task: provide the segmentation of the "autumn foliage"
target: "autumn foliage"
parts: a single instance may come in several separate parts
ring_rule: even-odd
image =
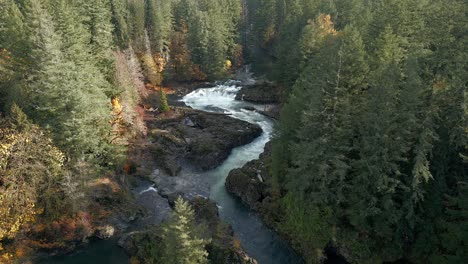
[[[60,208],[61,190],[59,185],[60,179],[64,173],[63,165],[65,157],[63,153],[53,145],[51,140],[44,131],[29,121],[19,107],[13,105],[11,118],[1,118],[0,123],[0,175],[0,253],[2,249],[2,240],[14,238],[18,233],[26,230],[27,224],[34,222],[37,215],[46,215]]]

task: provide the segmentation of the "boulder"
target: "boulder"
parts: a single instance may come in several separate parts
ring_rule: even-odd
[[[265,196],[267,191],[267,187],[262,176],[260,172],[255,169],[255,166],[258,166],[258,161],[254,161],[242,168],[235,169],[230,172],[226,180],[225,185],[228,191],[241,199],[243,203],[254,209],[258,207],[258,203],[261,203]]]
[[[280,117],[281,107],[279,104],[272,104],[274,105],[269,105],[269,106],[264,108],[263,110],[259,110],[258,112],[266,116],[274,119],[279,120]]]
[[[183,124],[186,126],[192,127],[196,127],[197,125],[188,117],[187,117],[183,120]]]
[[[268,188],[268,182],[270,178],[266,164],[271,154],[271,143],[267,143],[265,147],[265,151],[260,155],[259,159],[250,161],[241,168],[238,168],[231,171],[226,179],[225,184],[227,191],[231,193],[243,201],[242,202],[252,209],[257,211],[261,210],[262,203],[269,195]]]
[[[249,111],[256,111],[256,108],[252,106],[246,106],[241,109],[243,109]]]

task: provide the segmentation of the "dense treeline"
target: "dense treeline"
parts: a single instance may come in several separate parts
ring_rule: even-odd
[[[319,261],[326,246],[336,247],[352,263],[370,263],[406,259],[416,263],[462,263],[467,257],[468,224],[467,133],[466,82],[467,38],[466,3],[461,0],[376,0],[248,0],[249,25],[244,28],[250,37],[246,43],[251,48],[247,58],[254,62],[268,62],[266,74],[283,86],[287,97],[274,147],[271,168],[273,179],[272,190],[283,213],[279,228],[291,235],[293,241],[309,262]],[[184,81],[224,78],[232,66],[243,64],[241,40],[241,0],[0,0],[0,203],[0,250],[12,241],[25,224],[40,218],[55,219],[64,214],[72,215],[85,206],[83,189],[87,182],[123,162],[128,139],[139,133],[146,133],[143,121],[136,111],[145,92],[145,83],[152,87],[161,85],[163,78]],[[169,106],[162,99],[161,111],[169,111]]]
[[[240,2],[233,0],[95,0],[0,0],[0,150],[0,202],[0,249],[22,231],[21,227],[37,218],[46,218],[52,221],[66,214],[74,215],[80,210],[86,210],[86,198],[84,193],[90,181],[121,166],[124,161],[129,140],[135,135],[147,133],[139,105],[147,93],[146,86],[153,88],[161,85],[163,77],[184,81],[221,78],[229,72],[232,63],[241,64],[242,48],[238,43],[241,11]],[[170,111],[162,88],[160,111]]]
[[[284,213],[279,228],[288,233],[309,262],[318,261],[327,246],[337,247],[352,263],[377,263],[405,258],[415,263],[460,263],[467,259],[468,232],[467,119],[467,35],[466,2],[456,0],[448,1],[430,0],[419,1],[405,0],[377,1],[355,0],[314,1],[292,0],[286,1],[250,0],[251,39],[265,52],[256,54],[272,56],[269,75],[285,87],[288,99],[284,106],[272,160],[273,191],[280,196],[279,202]],[[252,61],[266,61],[254,53],[249,54]]]

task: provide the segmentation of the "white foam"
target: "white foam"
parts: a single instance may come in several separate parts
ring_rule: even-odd
[[[148,187],[148,188],[144,190],[139,193],[141,195],[147,192],[151,192],[152,191],[157,193],[159,191],[155,188],[153,187],[155,186],[152,186]]]

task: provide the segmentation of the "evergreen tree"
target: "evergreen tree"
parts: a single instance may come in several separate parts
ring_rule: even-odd
[[[172,13],[172,0],[148,0],[147,3],[147,18],[148,16],[147,26],[153,50],[160,53],[167,49],[170,35],[172,31],[173,22]]]
[[[167,98],[166,94],[162,88],[161,86],[160,91],[160,101],[161,101],[160,105],[160,109],[162,112],[166,112],[170,111],[170,108],[167,101]]]
[[[200,263],[208,263],[207,257],[208,255],[204,247],[210,242],[201,238],[199,234],[196,233],[196,227],[194,223],[194,212],[188,202],[179,197],[176,201],[175,206],[175,210],[168,224],[164,229],[163,238],[164,251],[161,259],[163,263],[187,264]]]
[[[92,52],[97,62],[98,67],[105,75],[108,80],[112,80],[113,75],[113,56],[112,51],[114,46],[113,39],[113,35],[114,27],[112,23],[112,17],[111,8],[109,0],[98,0],[93,2],[89,11],[91,20],[90,21],[91,42]]]
[[[25,26],[23,22],[24,18],[20,10],[13,0],[0,1],[0,56],[0,110],[7,111],[11,106],[12,102],[22,100],[19,91],[20,84],[27,70],[26,64],[30,61],[29,51],[31,47],[29,42],[27,40],[27,34]]]
[[[145,52],[145,12],[145,0],[128,0],[129,16],[129,20],[128,18],[129,24],[128,23],[132,44],[132,45],[137,53],[141,53]]]
[[[36,63],[36,67],[32,68],[25,91],[27,98],[28,111],[32,117],[44,126],[53,130],[55,139],[57,144],[66,148],[69,154],[77,158],[85,158],[98,161],[104,157],[109,148],[107,140],[110,130],[110,105],[103,88],[109,86],[100,74],[99,70],[93,68],[93,64],[85,64],[88,60],[79,56],[75,52],[84,48],[79,38],[61,42],[62,38],[56,31],[51,18],[38,1],[26,1],[26,17],[37,18],[28,21],[29,29],[32,33],[30,41],[37,46],[32,50],[31,56]],[[63,33],[70,33],[65,20],[62,25]]]
[[[127,0],[112,0],[110,1],[112,12],[112,21],[114,26],[115,38],[117,44],[121,47],[127,47],[129,40],[129,28],[127,18],[128,20],[129,13],[128,4]]]

